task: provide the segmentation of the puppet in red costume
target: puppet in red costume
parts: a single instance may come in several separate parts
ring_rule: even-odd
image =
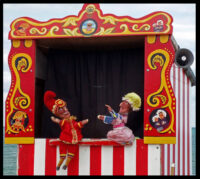
[[[60,160],[56,168],[59,170],[62,164],[66,157],[66,152],[67,154],[67,159],[65,164],[62,169],[66,169],[69,164],[71,160],[75,155],[78,150],[78,145],[71,145],[73,144],[77,144],[82,138],[81,129],[84,125],[88,123],[88,119],[77,122],[74,120],[78,119],[74,116],[71,116],[71,115],[67,107],[67,103],[61,99],[56,99],[56,94],[52,91],[46,91],[44,95],[44,103],[49,110],[56,116],[60,118],[56,118],[52,115],[51,120],[56,123],[61,127],[61,131],[59,139],[60,141],[59,145],[60,149]]]

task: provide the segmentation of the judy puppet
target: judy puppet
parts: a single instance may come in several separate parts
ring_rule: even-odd
[[[134,140],[134,135],[131,129],[124,125],[127,123],[128,117],[128,113],[132,111],[136,111],[140,110],[141,104],[141,100],[140,96],[133,92],[132,92],[127,94],[122,98],[122,102],[119,105],[120,108],[118,113],[115,112],[109,105],[105,105],[107,108],[111,116],[99,115],[96,117],[101,120],[106,124],[112,124],[113,126],[113,130],[109,131],[107,134],[107,138],[121,144],[131,144]]]

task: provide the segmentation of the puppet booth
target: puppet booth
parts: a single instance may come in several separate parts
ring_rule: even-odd
[[[68,16],[61,19],[57,18],[42,22],[26,17],[18,18],[12,22],[9,37],[12,44],[8,59],[12,78],[9,92],[6,101],[5,144],[18,144],[17,175],[163,175],[166,167],[169,175],[172,171],[171,165],[179,166],[176,159],[166,161],[166,146],[176,146],[180,139],[181,134],[179,130],[178,121],[182,120],[180,114],[182,110],[188,109],[189,85],[195,85],[195,78],[190,68],[193,58],[191,52],[178,46],[173,36],[172,16],[165,12],[154,12],[138,19],[127,16],[119,16],[111,14],[104,14],[100,8],[99,4],[84,4],[77,16]],[[73,137],[71,147],[76,147],[76,156],[69,152],[65,155],[73,158],[67,167],[63,168],[57,166],[61,159],[60,135],[67,120],[61,120],[55,111],[60,109],[69,111],[75,117],[71,117],[70,129]],[[107,137],[113,129],[126,127],[126,133],[130,132],[134,136],[131,142],[120,143]],[[127,105],[131,106],[126,114],[127,123],[112,123],[116,119],[125,119],[115,112]],[[176,81],[177,74],[186,82],[186,86],[180,85],[180,81]],[[79,139],[78,130],[75,126],[81,127],[81,135]],[[184,101],[181,96],[185,96]],[[110,115],[114,118],[106,117]],[[68,136],[67,132],[63,136]],[[86,118],[87,122],[83,123]]]

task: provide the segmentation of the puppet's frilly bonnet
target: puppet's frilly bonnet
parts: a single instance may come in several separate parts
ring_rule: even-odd
[[[141,104],[141,99],[139,95],[133,92],[129,92],[131,93],[128,93],[123,97],[122,98],[123,101],[126,101],[130,104],[133,111],[137,111],[140,110]]]

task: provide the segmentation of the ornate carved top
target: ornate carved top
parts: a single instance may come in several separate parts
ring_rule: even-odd
[[[9,35],[9,39],[28,39],[51,38],[58,38],[81,37],[88,37],[107,36],[142,35],[149,35],[168,34],[172,34],[172,23],[173,19],[168,13],[160,11],[152,13],[141,18],[135,19],[131,17],[127,16],[118,16],[111,14],[103,14],[98,4],[84,4],[82,9],[77,16],[72,15],[61,19],[51,19],[45,22],[41,22],[28,17],[24,17],[18,18],[11,23],[11,29]]]

